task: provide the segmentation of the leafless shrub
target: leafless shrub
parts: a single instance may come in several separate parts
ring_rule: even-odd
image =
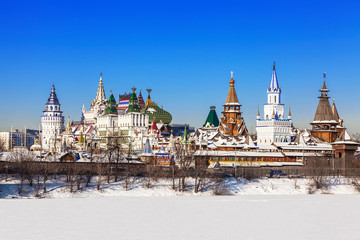
[[[216,196],[229,196],[234,194],[232,193],[224,180],[225,179],[221,179],[216,182],[214,187],[212,191],[212,194]]]
[[[354,187],[356,191],[360,193],[360,178],[358,177],[354,177],[351,179],[351,183]]]

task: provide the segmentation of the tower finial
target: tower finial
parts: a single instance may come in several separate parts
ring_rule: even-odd
[[[233,79],[233,71],[231,71],[231,79]]]
[[[324,82],[326,78],[326,72],[324,72],[323,74]]]
[[[275,62],[274,60],[273,66],[273,70],[275,70]]]
[[[136,90],[135,85],[132,89],[133,92],[137,91]]]

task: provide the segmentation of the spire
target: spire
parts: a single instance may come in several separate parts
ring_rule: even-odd
[[[272,119],[276,119],[276,115],[275,110],[273,107]]]
[[[188,140],[188,137],[186,124],[185,124],[183,136],[183,141],[185,144]]]
[[[327,95],[329,91],[327,88],[326,83],[326,72],[324,72],[323,76],[324,80],[323,85],[320,91],[322,96],[327,96]]]
[[[281,92],[281,89],[280,89],[278,81],[276,72],[275,67],[275,62],[274,60],[272,75],[269,90],[268,88],[268,92]]]
[[[116,101],[112,92],[113,91],[109,91],[111,92],[111,94],[107,102],[106,110],[106,114],[117,114],[117,112],[116,105],[117,107]]]
[[[152,100],[151,99],[150,94],[152,90],[153,89],[147,88],[149,89],[146,89],[148,93],[148,96],[145,106],[146,107],[152,104]]]
[[[106,101],[105,93],[103,84],[102,73],[100,73],[100,77],[99,84],[95,100],[95,102],[102,102]]]
[[[158,130],[157,126],[154,120],[151,127],[151,130],[156,131]]]
[[[256,119],[259,120],[260,120],[260,114],[259,110],[259,106],[258,104],[257,110],[257,114]]]
[[[71,129],[70,116],[68,116],[68,120],[66,129],[66,133],[70,133],[73,131]]]
[[[142,109],[145,107],[145,103],[141,93],[141,88],[138,96],[138,104],[141,110]]]
[[[291,111],[290,108],[290,104],[289,107],[288,118],[289,120],[292,119]]]
[[[340,119],[335,103],[335,98],[333,98],[332,111],[332,112],[334,116],[336,121],[339,122],[340,120]]]
[[[230,87],[225,104],[234,104],[234,103],[238,105],[239,105],[239,103],[235,89],[234,85],[235,81],[233,78],[233,72],[231,72],[231,78],[229,82],[230,83]]]
[[[55,89],[54,83],[53,82],[50,95],[46,104],[47,105],[60,105],[59,101],[56,94]],[[58,110],[60,110],[59,108]]]
[[[144,152],[142,153],[151,154],[152,152],[152,151],[150,143],[148,138],[147,138],[145,143]]]
[[[134,87],[132,88],[133,94],[132,92],[131,96],[129,100],[129,103],[128,112],[139,112],[140,110],[138,103],[138,99],[136,95],[136,88]]]
[[[328,95],[327,95],[329,91],[327,88],[325,83],[326,73],[324,73],[324,82],[322,87],[321,90],[318,90],[322,93],[321,94],[318,98],[319,98],[319,102],[317,108],[314,119],[314,121],[332,121],[336,120],[329,102]]]

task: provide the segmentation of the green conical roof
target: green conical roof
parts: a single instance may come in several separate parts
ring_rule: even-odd
[[[210,111],[204,124],[203,125],[204,128],[209,122],[209,124],[212,128],[213,127],[218,127],[219,125],[219,120],[217,114],[215,110],[215,106],[211,106],[210,109]]]
[[[184,143],[188,141],[188,136],[187,131],[186,124],[185,124],[183,136],[183,141]]]
[[[111,94],[107,102],[106,113],[107,114],[117,114],[117,112],[116,105],[117,107],[116,101],[113,94],[111,92]]]
[[[129,106],[127,112],[139,112],[140,110],[138,103],[138,99],[135,92],[136,90],[136,88],[134,87],[132,88],[133,92],[129,100]]]

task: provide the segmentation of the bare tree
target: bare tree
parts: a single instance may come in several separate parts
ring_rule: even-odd
[[[0,152],[3,152],[7,150],[5,141],[1,138],[0,139]]]
[[[97,181],[97,190],[100,192],[103,179],[102,179],[104,174],[108,171],[108,164],[106,164],[105,160],[105,156],[101,155],[102,156],[99,156],[97,160],[98,160],[96,165]]]
[[[195,180],[194,188],[194,192],[197,193],[197,192],[205,190],[205,189],[208,185],[209,181],[209,177],[207,173],[207,166],[206,159],[200,156],[196,158],[195,165],[195,173],[194,182]]]
[[[10,154],[7,159],[7,161],[14,163],[14,166],[18,171],[20,179],[20,184],[18,189],[18,193],[22,195],[24,181],[27,180],[29,181],[29,185],[32,186],[34,173],[34,165],[35,157],[31,152],[25,151],[19,150],[21,151],[15,151]]]

